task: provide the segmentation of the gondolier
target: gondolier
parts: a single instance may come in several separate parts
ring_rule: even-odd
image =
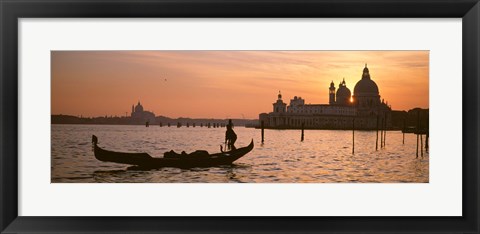
[[[226,126],[227,130],[226,129],[225,140],[225,144],[227,145],[227,149],[235,150],[236,149],[234,145],[236,141],[237,137],[236,133],[233,130],[233,124],[231,118]]]

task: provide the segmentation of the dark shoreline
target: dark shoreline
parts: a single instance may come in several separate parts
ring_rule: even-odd
[[[112,116],[98,117],[81,117],[69,115],[51,115],[51,124],[82,124],[105,125],[145,125],[147,121],[142,119],[137,119],[123,116],[123,117]],[[194,124],[197,126],[208,126],[209,123],[213,127],[214,124],[220,126],[227,124],[229,119],[200,118],[175,118],[175,119],[167,117],[161,116],[157,116],[154,121],[149,121],[150,126],[158,125],[167,126],[169,124],[176,127],[180,123],[182,127],[188,124],[191,128]],[[252,126],[258,124],[258,119],[232,119],[234,125],[239,126]]]

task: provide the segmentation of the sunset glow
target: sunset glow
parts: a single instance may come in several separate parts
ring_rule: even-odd
[[[92,117],[97,116],[121,116],[130,115],[132,105],[140,101],[145,109],[159,115],[175,118],[180,117],[203,118],[238,118],[257,119],[259,113],[270,112],[280,90],[286,103],[295,96],[300,96],[305,99],[306,104],[328,104],[328,88],[332,79],[336,87],[344,77],[347,86],[353,93],[354,85],[362,78],[362,70],[367,62],[372,79],[379,86],[380,96],[395,110],[408,110],[416,107],[429,108],[429,51],[423,51],[53,51],[51,55],[52,69],[52,114],[80,115]]]

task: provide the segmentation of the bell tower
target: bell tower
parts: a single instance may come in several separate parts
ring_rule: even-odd
[[[281,92],[279,91],[277,102],[273,103],[273,112],[276,113],[285,113],[286,111],[286,103],[283,102]]]
[[[332,81],[329,88],[329,103],[330,105],[335,104],[335,86],[333,82],[334,81]]]

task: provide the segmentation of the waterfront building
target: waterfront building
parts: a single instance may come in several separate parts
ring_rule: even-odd
[[[281,92],[279,92],[277,100],[273,105],[273,111],[269,113],[263,113],[259,115],[260,124],[263,121],[265,128],[282,128],[286,129],[293,128],[301,128],[303,126],[308,129],[351,129],[355,120],[355,129],[377,129],[377,118],[380,125],[386,118],[386,127],[391,128],[391,107],[384,100],[380,100],[380,96],[379,89],[376,83],[371,79],[368,67],[366,64],[362,73],[362,77],[356,84],[354,88],[353,97],[344,79],[340,82],[337,91],[333,80],[330,84],[329,89],[329,104],[305,104],[305,99],[295,96],[290,101],[289,105],[283,101]]]
[[[132,105],[132,109],[131,116],[132,123],[143,124],[144,124],[147,122],[151,123],[149,124],[154,124],[155,122],[155,114],[152,112],[144,110],[143,106],[141,105],[140,100],[136,106]]]

